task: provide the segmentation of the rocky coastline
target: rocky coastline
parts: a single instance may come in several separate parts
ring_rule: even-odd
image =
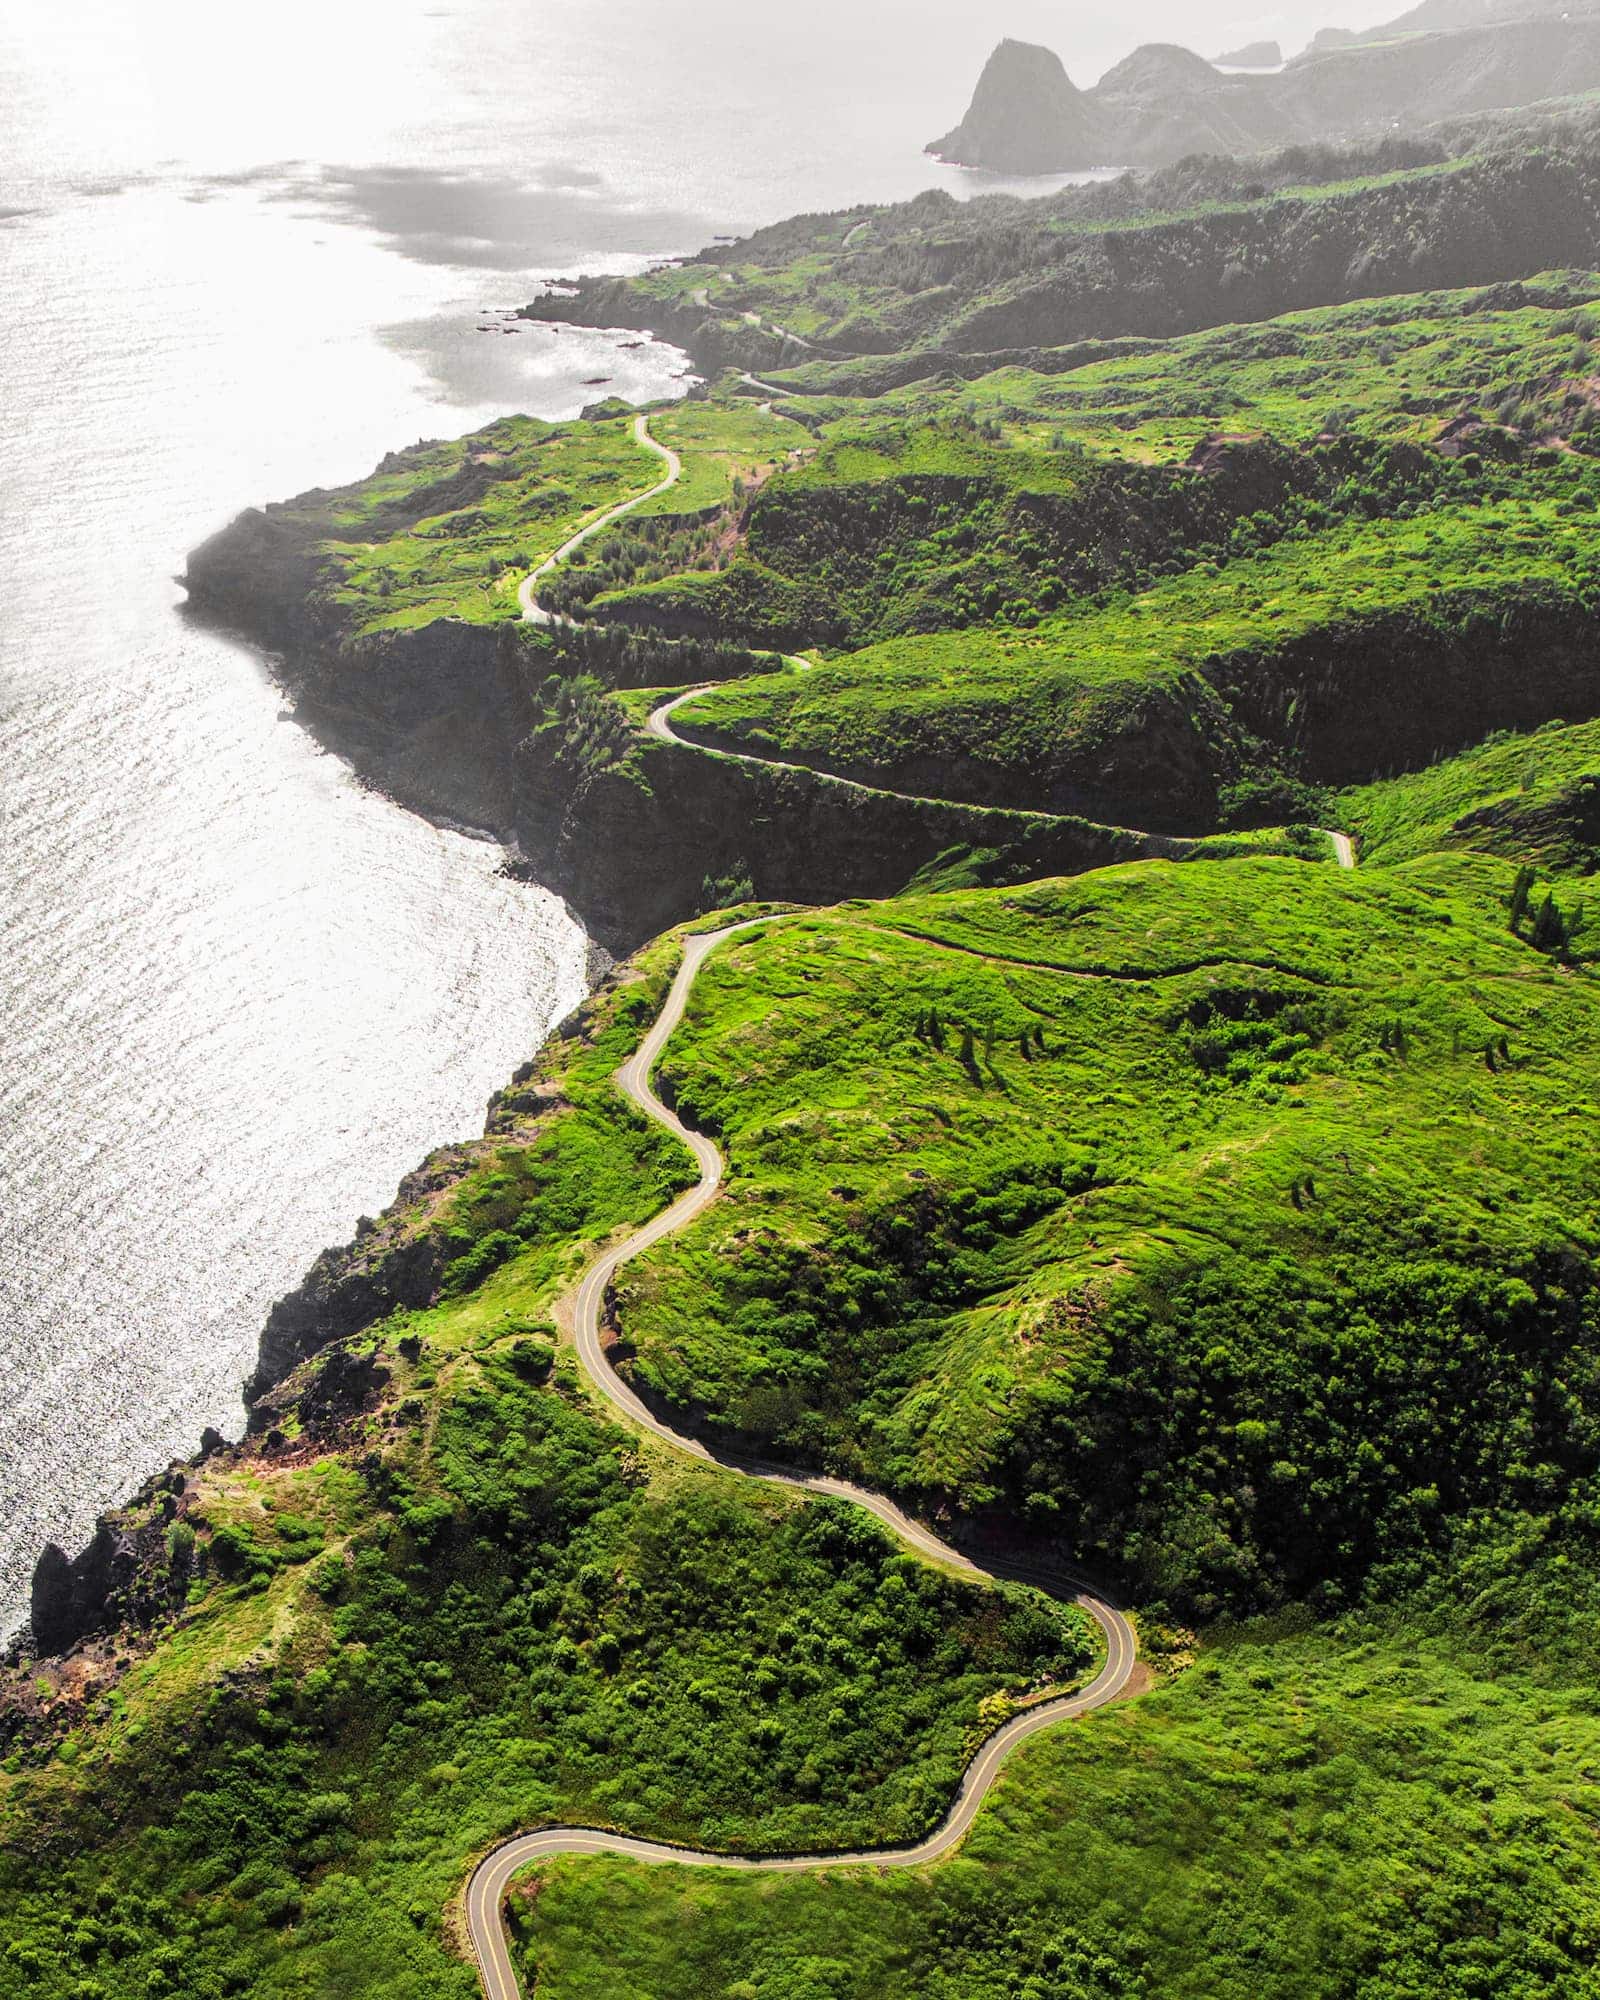
[[[258,646],[302,723],[376,789],[438,823],[493,836],[509,850],[514,867],[567,899],[596,943],[599,966],[695,913],[709,880],[750,878],[769,899],[820,902],[892,893],[949,849],[1000,850],[1016,875],[1075,872],[1188,845],[1089,822],[877,793],[650,741],[626,765],[589,772],[561,757],[561,745],[532,730],[539,660],[530,658],[527,627],[439,621],[417,630],[350,638],[319,599],[312,555],[271,508],[248,510],[190,557],[188,614]],[[360,1412],[379,1386],[372,1361],[341,1346],[398,1308],[425,1306],[437,1295],[444,1251],[415,1218],[474,1161],[484,1144],[544,1109],[529,1067],[491,1103],[484,1140],[439,1150],[403,1182],[392,1207],[345,1246],[329,1249],[268,1315],[247,1392],[248,1432],[237,1447],[209,1428],[194,1459],[156,1472],[124,1506],[107,1510],[80,1551],[47,1545],[34,1569],[29,1625],[11,1638],[8,1659],[63,1655],[152,1627],[182,1608],[172,1592],[190,1579],[169,1561],[169,1531],[184,1521],[195,1463],[283,1440],[285,1421],[326,1434]]]
[[[821,903],[892,894],[951,852],[989,856],[990,879],[1018,880],[1191,851],[1195,843],[1081,818],[906,796],[644,737],[622,759],[581,758],[540,701],[553,661],[536,626],[451,620],[372,634],[352,634],[320,591],[318,552],[280,507],[247,510],[189,558],[190,614],[261,647],[302,721],[367,782],[435,821],[493,834],[529,876],[566,898],[603,951],[621,956],[715,901],[713,885],[742,882],[764,900]],[[1451,692],[1459,738],[1590,709],[1588,626],[1558,592],[1542,591],[1514,607],[1487,604],[1450,635],[1377,620],[1334,647],[1324,642],[1209,667],[1211,682],[1259,735],[1292,742],[1310,778],[1347,783],[1391,762],[1424,762],[1443,749],[1417,688]],[[247,1396],[251,1441],[281,1435],[291,1406],[302,1425],[338,1426],[373,1394],[375,1362],[340,1347],[397,1309],[427,1305],[437,1293],[443,1251],[418,1218],[493,1136],[544,1110],[528,1071],[491,1105],[486,1140],[438,1152],[401,1186],[395,1205],[347,1246],[326,1252],[268,1317]],[[154,1586],[165,1529],[183,1518],[188,1474],[177,1464],[154,1476],[127,1510],[109,1511],[78,1555],[47,1547],[34,1577],[32,1628],[11,1650],[68,1651],[115,1627],[145,1628],[177,1607]],[[696,308],[662,308],[650,330],[680,342],[707,369],[773,335],[730,326]],[[599,279],[581,295],[584,320],[599,324],[626,296]],[[1227,475],[1248,485],[1261,471],[1253,458]],[[234,1448],[208,1432],[200,1456]],[[312,1380],[297,1374],[316,1356],[328,1357]],[[1239,456],[1200,468],[1218,478]]]
[[[537,727],[536,690],[550,667],[531,628],[442,620],[418,629],[350,637],[318,605],[302,552],[283,538],[270,510],[248,512],[192,555],[188,571],[191,611],[270,649],[274,672],[308,727],[351,762],[360,776],[406,806],[433,818],[490,832],[510,849],[529,876],[565,898],[604,950],[620,955],[697,911],[708,880],[749,879],[763,898],[824,902],[893,893],[945,852],[964,847],[1009,851],[1031,872],[1072,872],[1176,846],[1091,820],[872,792],[801,773],[706,756],[695,749],[645,739],[624,762],[591,769],[569,755],[559,732]]]

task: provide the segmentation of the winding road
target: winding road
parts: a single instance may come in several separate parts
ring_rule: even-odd
[[[973,1580],[1029,1582],[1076,1603],[1098,1624],[1106,1645],[1106,1661],[1087,1687],[1028,1708],[989,1737],[966,1769],[950,1813],[938,1829],[916,1846],[901,1849],[757,1858],[685,1849],[582,1827],[554,1827],[519,1835],[494,1848],[478,1865],[465,1891],[467,1924],[486,2000],[522,2000],[503,1920],[503,1903],[513,1876],[536,1861],[566,1855],[614,1854],[638,1861],[714,1868],[795,1872],[847,1865],[906,1867],[932,1862],[952,1851],[968,1833],[1006,1756],[1024,1740],[1060,1722],[1103,1707],[1127,1690],[1136,1664],[1136,1636],[1124,1612],[1059,1569],[1024,1563],[980,1562],[952,1547],[885,1498],[839,1479],[792,1474],[773,1464],[715,1453],[701,1440],[679,1434],[651,1412],[611,1365],[601,1337],[607,1292],[619,1268],[700,1216],[714,1200],[723,1178],[724,1159],[712,1139],[688,1129],[657,1095],[650,1080],[657,1060],[683,1015],[695,978],[719,943],[757,925],[741,924],[687,938],[683,959],[660,1015],[635,1054],[616,1076],[623,1094],[688,1147],[699,1166],[699,1181],[660,1215],[604,1252],[587,1270],[567,1303],[579,1364],[595,1391],[636,1427],[701,1462],[720,1464],[766,1482],[852,1502],[874,1515],[909,1549]]]
[[[645,731],[658,740],[687,750],[737,763],[796,773],[862,794],[925,806],[960,806],[967,811],[988,811],[1046,821],[1061,819],[1062,815],[1019,807],[986,807],[973,803],[905,793],[840,776],[810,765],[715,748],[678,735],[671,720],[678,709],[711,690],[717,683],[708,683],[675,694],[649,714]],[[651,434],[647,412],[635,417],[633,432],[637,441],[665,462],[667,469],[661,481],[651,489],[607,510],[569,539],[525,579],[519,589],[518,598],[524,620],[545,625],[574,623],[539,605],[536,585],[584,544],[620,518],[673,487],[682,476],[681,458]],[[1350,835],[1324,828],[1341,870],[1356,868],[1356,851]],[[1148,840],[1169,839],[1179,849],[1199,837],[1155,836],[1133,827],[1111,829]],[[810,672],[812,663],[797,656],[772,655],[793,671]],[[768,388],[751,375],[740,378],[754,389]]]
[[[675,694],[652,711],[647,720],[646,732],[657,740],[709,756],[775,770],[800,773],[815,780],[871,796],[894,799],[909,804],[942,807],[958,804],[974,813],[986,812],[1047,821],[1061,816],[1024,807],[989,806],[909,794],[847,778],[813,766],[709,746],[680,736],[672,725],[675,711],[720,684],[709,683]],[[1340,869],[1353,870],[1357,864],[1354,844],[1350,835],[1329,829],[1319,829],[1332,844]],[[1152,842],[1166,841],[1175,849],[1198,842],[1199,836],[1155,835],[1136,828],[1118,826],[1110,829]],[[810,663],[797,657],[784,656],[784,664],[798,671],[810,671]]]
[[[1338,864],[1342,870],[1354,870],[1357,864],[1355,845],[1351,836],[1343,832],[1330,829],[1322,829],[1333,846]]]
[[[623,1094],[688,1148],[699,1167],[699,1181],[658,1216],[599,1255],[560,1310],[570,1325],[580,1366],[594,1390],[629,1423],[688,1457],[812,1495],[843,1499],[874,1515],[908,1549],[972,1580],[1027,1582],[1075,1603],[1096,1622],[1105,1641],[1105,1662],[1086,1688],[1032,1705],[988,1737],[965,1771],[949,1814],[933,1833],[913,1847],[763,1858],[693,1850],[583,1827],[551,1827],[515,1836],[492,1849],[475,1868],[466,1889],[466,1921],[486,2000],[522,2000],[502,1914],[514,1875],[541,1859],[609,1853],[644,1863],[749,1871],[799,1872],[849,1865],[902,1868],[930,1863],[952,1852],[968,1834],[1009,1752],[1040,1731],[1103,1707],[1127,1691],[1136,1668],[1137,1638],[1124,1612],[1062,1567],[975,1558],[951,1546],[884,1497],[836,1478],[798,1474],[772,1463],[714,1451],[699,1439],[678,1433],[653,1412],[613,1368],[602,1338],[608,1292],[620,1268],[700,1217],[716,1198],[724,1174],[724,1158],[713,1140],[688,1128],[654,1091],[651,1078],[658,1059],[684,1013],[693,984],[707,959],[723,941],[756,925],[742,924],[689,937],[681,964],[658,1019],[616,1079]],[[653,488],[599,514],[526,578],[517,594],[524,619],[539,624],[567,623],[538,603],[537,584],[607,526],[674,486],[683,474],[680,457],[650,434],[648,414],[640,413],[632,426],[637,442],[665,462],[664,476]],[[700,686],[671,696],[650,714],[646,728],[655,739],[703,754],[795,772],[855,790],[940,806],[951,802],[884,790],[801,765],[703,746],[678,736],[671,723],[676,710],[708,690]],[[1326,830],[1341,869],[1356,867],[1355,843],[1343,832]],[[786,656],[793,670],[809,671],[810,662]],[[747,377],[752,389],[769,386]]]
[[[577,550],[616,521],[673,487],[682,475],[682,463],[678,454],[655,438],[650,430],[648,415],[642,412],[634,419],[633,433],[637,443],[666,463],[664,478],[647,491],[608,509],[576,533],[529,575],[519,587],[518,602],[525,621],[546,625],[572,622],[562,619],[537,604],[536,587],[540,580],[571,558]]]

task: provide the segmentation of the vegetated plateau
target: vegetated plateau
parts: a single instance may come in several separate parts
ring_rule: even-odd
[[[737,1853],[909,1840],[941,1819],[966,1755],[1017,1704],[1094,1671],[1093,1629],[1035,1591],[972,1586],[909,1557],[848,1506],[800,1502],[617,1429],[590,1400],[555,1315],[595,1244],[661,1210],[693,1170],[611,1083],[661,1005],[686,922],[730,905],[775,915],[711,957],[660,1071],[679,1112],[727,1152],[723,1198],[621,1277],[609,1310],[619,1367],[684,1429],[861,1480],[992,1546],[1068,1549],[1134,1604],[1149,1678],[1142,1697],[1018,1752],[959,1858],[924,1871],[737,1878],[585,1860],[544,1866],[512,1892],[524,1984],[544,1996],[954,2000],[1593,1995],[1599,1925],[1600,1295],[1596,647],[1600,285],[1583,253],[1591,140],[1573,131],[1383,171],[1368,158],[1170,214],[1177,179],[1043,202],[809,218],[700,263],[559,303],[695,336],[728,373],[649,421],[685,471],[539,586],[556,626],[521,618],[520,582],[580,525],[660,479],[621,408],[397,452],[369,482],[251,514],[193,559],[195,598],[280,647],[309,712],[405,797],[501,826],[622,945],[641,945],[495,1101],[483,1140],[438,1153],[270,1319],[244,1441],[158,1475],[83,1556],[40,1565],[34,1639],[0,1696],[0,1989],[49,1998],[471,1994],[458,1898],[473,1858],[518,1827],[584,1822]],[[1236,310],[1148,323],[1164,270],[1224,229],[1244,248]],[[1511,268],[1461,267],[1468,213],[1514,216],[1538,185],[1561,192]],[[1049,327],[1025,352],[948,346],[1006,293]],[[1318,276],[1359,226],[1392,247],[1331,293]],[[1125,257],[1126,281],[1049,287],[1060,266]],[[900,344],[806,349],[868,323]],[[1338,867],[1328,828],[1359,841],[1361,867]],[[1192,190],[1246,170],[1185,168]]]

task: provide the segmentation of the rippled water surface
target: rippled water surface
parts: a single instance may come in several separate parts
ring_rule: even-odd
[[[290,720],[257,658],[184,620],[174,577],[188,549],[243,505],[361,474],[391,445],[465,430],[507,409],[575,414],[598,373],[637,399],[671,392],[679,358],[659,347],[625,355],[601,335],[479,335],[480,308],[525,300],[543,274],[637,262],[800,209],[970,182],[919,157],[919,142],[956,117],[993,29],[952,6],[872,12],[622,0],[604,10],[491,0],[429,5],[359,0],[241,10],[183,0],[13,0],[0,19],[0,1271],[0,1626],[15,1623],[41,1542],[82,1540],[96,1512],[212,1424],[234,1431],[265,1307],[435,1144],[479,1129],[484,1100],[582,990],[586,939],[552,897],[504,879],[493,846],[432,827],[366,792]]]

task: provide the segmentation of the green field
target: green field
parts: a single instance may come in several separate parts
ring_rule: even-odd
[[[982,346],[980,329],[1063,273],[1093,272],[1107,291],[1129,288],[1111,307],[1138,319],[1141,283],[1148,287],[1174,238],[1184,250],[1214,233],[1315,240],[1358,220],[1369,231],[1368,260],[1378,264],[1387,228],[1409,223],[1412,253],[1430,232],[1450,244],[1465,214],[1505,198],[1506,160],[1492,145],[1474,153],[1469,139],[1454,159],[1428,145],[1390,148],[1387,157],[1296,148],[1272,160],[1195,159],[1157,174],[1071,188],[1041,199],[997,195],[965,204],[935,192],[893,206],[877,205],[787,220],[728,247],[627,280],[588,281],[606,303],[596,322],[655,324],[656,311],[782,328],[832,355],[893,353],[920,347],[964,352]],[[1587,130],[1570,135],[1580,175],[1588,163]],[[535,312],[582,313],[583,292],[576,306],[564,296]],[[1183,311],[1181,262],[1165,314]]]
[[[1512,287],[1380,299],[1173,338],[1055,372],[1004,367],[966,379],[943,375],[871,397],[799,393],[769,412],[732,376],[712,393],[652,412],[653,435],[683,458],[681,481],[595,537],[540,587],[543,602],[598,635],[818,655],[818,672],[754,675],[708,694],[677,717],[688,738],[806,765],[882,788],[1189,835],[1315,819],[1331,810],[1323,788],[1422,765],[1497,728],[1582,716],[1593,703],[1580,635],[1597,590],[1592,524],[1600,495],[1592,341],[1600,279],[1571,273]],[[661,470],[620,413],[556,427],[512,419],[456,446],[414,447],[360,486],[296,502],[277,519],[316,550],[320,615],[338,639],[440,619],[513,619],[520,579],[579,526],[655,483]],[[538,667],[532,722],[587,703],[610,757],[626,759],[630,717],[606,708],[604,661],[596,692],[563,695]],[[1530,664],[1508,673],[1508,643]],[[661,679],[646,663],[621,679]]]
[[[1425,1606],[1318,1631],[1229,1634],[1177,1685],[1019,1754],[958,1860],[906,1874],[832,1870],[825,1878],[741,1878],[596,1860],[544,1869],[535,1902],[513,1902],[526,1984],[551,2000],[693,2000],[709,1991],[736,2000],[1356,2000],[1592,1996],[1600,1987],[1587,1946],[1600,1912],[1593,1848],[1600,1738],[1592,1691],[1593,1573],[1578,1547],[1543,1546],[1525,1531],[1488,1544],[1455,1578],[1470,1613]],[[1531,1567],[1531,1582],[1504,1583],[1504,1564]],[[1540,1656],[1576,1641],[1555,1672]]]
[[[1017,1754],[960,1854],[932,1870],[742,1877],[567,1860],[517,1884],[512,1917],[530,1998],[646,2000],[1599,2000],[1600,967],[1600,280],[1593,272],[1600,152],[1583,117],[1543,135],[1183,167],[1028,202],[942,198],[789,222],[689,264],[585,286],[562,308],[695,341],[713,381],[648,418],[684,478],[593,536],[539,590],[566,622],[504,634],[529,571],[662,476],[623,405],[394,453],[369,480],[253,515],[209,546],[213,609],[264,577],[265,623],[408,769],[471,763],[473,717],[525,852],[666,880],[671,923],[768,916],[711,956],[659,1069],[663,1093],[728,1156],[716,1204],[619,1275],[607,1307],[617,1364],[683,1430],[890,1491],[945,1532],[1071,1555],[1135,1609],[1148,1682]],[[443,1150],[274,1319],[250,1437],[154,1482],[114,1518],[125,1581],[112,1627],[72,1655],[0,1667],[0,2000],[470,2000],[459,1895],[475,1858],[515,1829],[572,1822],[746,1854],[904,1843],[940,1823],[973,1748],[1018,1701],[1082,1683],[1101,1643],[1083,1613],[910,1559],[862,1512],[753,1481],[619,1428],[582,1381],[560,1304],[601,1245],[693,1184],[690,1156],[613,1086],[666,996],[682,933],[672,927],[612,973],[494,1102],[487,1137]],[[1050,848],[1052,871],[1128,851],[1188,855],[1039,880],[1032,838],[963,802],[1205,839]],[[916,795],[908,801],[706,757],[720,748]],[[665,694],[700,687],[673,746],[643,732]],[[1358,841],[1360,868],[1335,867],[1334,827]]]
[[[1157,464],[1180,460],[1216,433],[1307,440],[1323,432],[1426,444],[1463,416],[1555,437],[1595,426],[1594,349],[1600,314],[1572,300],[1595,296],[1595,280],[1583,277],[1513,288],[1499,301],[1468,293],[1429,293],[1285,315],[1262,324],[1217,328],[1063,371],[1000,367],[955,390],[922,381],[871,399],[806,397],[808,420],[825,415],[835,444],[827,462],[847,466],[846,443],[862,454],[897,425],[938,412],[970,418],[997,442],[1038,455],[1078,442],[1100,455]]]

